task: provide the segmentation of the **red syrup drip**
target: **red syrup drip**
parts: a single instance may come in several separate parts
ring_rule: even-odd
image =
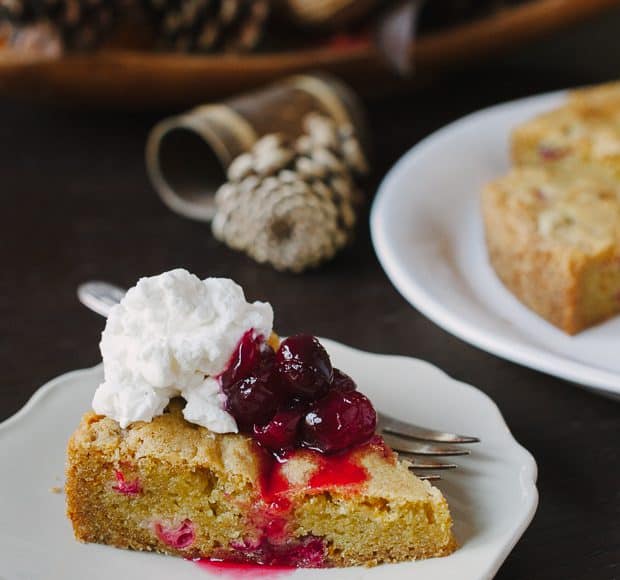
[[[327,458],[323,455],[320,459],[319,468],[310,479],[308,484],[310,488],[314,489],[335,486],[344,486],[355,485],[363,483],[368,479],[368,474],[365,468],[356,463],[351,458],[349,453],[343,456],[336,456]]]
[[[269,566],[252,563],[243,563],[210,559],[199,559],[194,561],[199,567],[210,572],[214,575],[231,578],[272,578],[287,574],[296,569],[294,566],[273,565]]]
[[[375,430],[376,414],[370,402],[356,391],[354,381],[338,370],[336,382],[327,385],[331,390],[328,408],[313,409],[320,419],[327,412],[328,430],[302,434],[299,424],[303,415],[314,408],[307,405],[299,408],[300,399],[309,394],[299,387],[313,381],[313,369],[323,363],[331,378],[332,368],[327,355],[316,339],[305,335],[287,339],[291,357],[299,356],[301,366],[307,371],[304,377],[310,376],[309,381],[301,381],[285,364],[288,359],[279,360],[283,345],[275,354],[271,347],[263,345],[265,339],[250,329],[243,335],[225,369],[217,378],[227,399],[227,409],[236,419],[243,433],[254,433],[254,446],[261,459],[261,471],[258,483],[259,501],[248,506],[249,534],[213,554],[211,558],[197,560],[200,566],[219,573],[250,576],[271,575],[275,572],[297,568],[320,568],[329,566],[324,538],[309,535],[294,537],[290,527],[293,506],[288,492],[294,491],[319,492],[331,488],[347,488],[348,493],[355,493],[361,485],[369,479],[369,474],[360,462],[360,456],[365,452],[378,454],[391,462],[395,456],[379,436],[368,438]],[[295,456],[312,463],[308,481],[301,484],[291,484],[285,474],[285,467]],[[267,423],[262,422],[261,403],[267,403],[265,391],[275,403],[274,412],[280,423],[274,417]],[[311,389],[312,400],[325,394]],[[173,535],[186,536],[178,530],[165,530]],[[280,397],[288,395],[290,400],[281,401]],[[263,414],[273,415],[270,407]],[[280,392],[285,377],[286,389]],[[299,413],[295,424],[289,424],[295,417]],[[285,451],[274,451],[279,448],[289,449]]]
[[[323,539],[310,535],[299,538],[285,536],[281,538],[274,538],[267,535],[263,529],[263,535],[257,539],[235,542],[231,544],[232,551],[227,554],[220,555],[222,560],[245,563],[257,564],[269,567],[306,568],[325,568],[325,547]]]
[[[317,466],[306,485],[306,489],[320,489],[330,487],[359,486],[367,481],[369,477],[367,470],[358,462],[357,455],[364,449],[373,451],[380,454],[389,461],[394,461],[394,454],[386,445],[380,436],[375,436],[367,443],[353,448],[343,453],[328,455],[309,449],[305,449],[290,451],[280,455],[273,455],[267,452],[263,453],[262,472],[260,478],[260,490],[263,501],[267,506],[267,511],[281,512],[285,514],[290,508],[290,503],[286,497],[287,492],[291,491],[291,485],[283,472],[283,466],[298,454],[307,457]]]
[[[308,485],[309,489],[319,489],[329,487],[358,486],[366,482],[369,478],[368,471],[358,462],[357,455],[361,450],[378,453],[388,461],[395,462],[395,455],[380,436],[375,435],[366,443],[339,454],[327,455],[320,453],[312,452],[316,458],[318,468],[309,480]]]
[[[263,460],[260,488],[262,503],[253,516],[261,533],[257,540],[246,542],[241,542],[231,547],[230,560],[210,559],[200,559],[195,562],[202,568],[216,575],[232,578],[272,578],[299,568],[325,568],[325,547],[322,539],[310,536],[302,538],[287,538],[286,521],[293,505],[285,495],[293,488],[282,471],[284,465],[299,453],[311,458],[318,467],[307,483],[306,489],[318,490],[329,487],[358,486],[367,481],[370,475],[357,461],[357,455],[362,449],[377,453],[390,462],[396,457],[380,436],[375,436],[367,443],[341,454],[327,455],[308,449],[291,451],[279,456],[275,456],[261,449]]]

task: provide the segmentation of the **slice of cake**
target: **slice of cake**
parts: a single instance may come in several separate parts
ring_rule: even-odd
[[[151,550],[192,558],[211,558],[305,567],[368,565],[446,555],[455,549],[448,506],[440,491],[417,478],[377,439],[344,454],[326,455],[310,450],[298,450],[288,454],[281,463],[274,460],[250,438],[235,434],[217,434],[187,422],[182,415],[182,401],[174,400],[165,413],[149,423],[136,423],[123,430],[115,421],[89,412],[70,441],[67,480],[68,511],[77,539],[139,550]]]
[[[578,90],[570,94],[566,104],[556,109],[538,116],[515,129],[512,136],[512,157],[517,166],[540,166],[571,175],[590,175],[615,181],[620,180],[620,82],[605,85]]]
[[[201,281],[183,270],[141,280],[111,313],[102,339],[105,379],[92,401],[95,412],[88,412],[69,441],[66,490],[68,514],[78,540],[138,550],[151,550],[184,557],[300,567],[371,565],[447,555],[456,548],[448,506],[440,491],[414,476],[376,434],[376,411],[349,376],[335,368],[317,338],[299,334],[281,342],[271,331],[273,314],[268,303],[247,303],[240,288],[230,280],[212,279]]]
[[[505,285],[526,305],[550,322],[568,333],[573,334],[620,312],[620,186],[607,179],[577,174],[571,176],[535,167],[513,169],[508,175],[489,184],[483,191],[482,206],[487,245],[491,264]]]

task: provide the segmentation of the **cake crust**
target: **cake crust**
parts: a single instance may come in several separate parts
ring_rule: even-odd
[[[250,438],[236,434],[217,434],[183,420],[181,400],[173,400],[165,414],[148,423],[136,423],[123,430],[111,419],[87,412],[69,442],[66,489],[68,514],[78,541],[103,543],[127,549],[155,551],[190,558],[212,557],[260,562],[274,554],[286,557],[293,565],[307,567],[369,565],[447,555],[456,548],[448,505],[440,491],[411,474],[406,463],[397,460],[393,453],[377,442],[356,449],[337,470],[355,472],[350,482],[316,484],[323,459],[311,451],[298,451],[266,476],[264,455]]]

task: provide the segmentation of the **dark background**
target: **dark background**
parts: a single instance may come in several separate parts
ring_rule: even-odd
[[[214,242],[206,225],[178,217],[162,205],[147,181],[142,157],[146,131],[164,114],[74,111],[0,100],[0,231],[0,362],[3,376],[0,391],[0,421],[17,411],[40,385],[63,372],[99,363],[98,340],[104,321],[78,304],[74,291],[80,282],[97,277],[129,287],[138,277],[182,266],[200,275],[229,276],[241,283],[251,299],[267,299],[274,305],[277,329],[283,334],[304,330],[371,351],[411,355],[431,361],[458,379],[478,386],[496,400],[516,438],[533,453],[539,464],[540,505],[534,521],[500,571],[497,579],[604,580],[620,578],[620,419],[618,403],[479,351],[442,331],[407,304],[389,283],[376,259],[365,224],[355,245],[322,269],[298,277],[274,272]],[[524,50],[438,79],[432,87],[409,94],[379,98],[367,103],[375,144],[374,177],[367,191],[371,197],[380,178],[407,149],[434,130],[464,114],[498,102],[538,92],[620,77],[620,10],[585,26],[530,45]]]

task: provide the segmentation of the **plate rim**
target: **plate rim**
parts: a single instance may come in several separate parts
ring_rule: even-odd
[[[527,345],[519,345],[508,339],[490,336],[488,331],[479,329],[476,325],[460,316],[434,298],[432,294],[410,274],[400,260],[395,245],[390,239],[389,231],[383,217],[394,189],[393,183],[412,161],[422,152],[462,126],[478,119],[519,106],[558,102],[568,94],[569,88],[530,96],[501,103],[472,112],[444,126],[421,140],[399,158],[381,181],[371,208],[370,221],[371,240],[381,266],[396,289],[413,307],[440,327],[464,341],[486,352],[518,364],[608,395],[620,395],[620,376],[614,372],[595,367],[549,351]]]
[[[511,536],[493,560],[489,562],[485,577],[491,579],[495,576],[531,523],[537,511],[540,497],[537,485],[538,473],[538,465],[533,454],[516,439],[496,402],[486,393],[475,386],[455,378],[438,366],[425,360],[413,356],[378,353],[362,350],[331,339],[319,338],[322,342],[335,344],[339,347],[363,355],[386,359],[399,359],[422,365],[439,377],[452,383],[456,388],[468,390],[483,400],[496,415],[511,442],[520,453],[525,464],[520,474],[522,484],[527,484],[529,502],[528,509],[523,511],[521,519],[515,529],[511,532]]]
[[[452,387],[469,391],[485,405],[495,415],[494,420],[504,430],[506,437],[517,456],[520,466],[519,477],[527,503],[527,509],[521,510],[519,520],[515,520],[515,525],[506,535],[505,540],[497,552],[490,556],[479,579],[493,578],[534,518],[539,502],[539,494],[537,486],[538,467],[534,457],[514,436],[498,406],[489,395],[476,387],[452,377],[442,369],[425,360],[409,356],[369,352],[329,339],[320,339],[331,348],[335,344],[337,348],[350,352],[356,356],[370,356],[376,359],[391,360],[398,359],[405,363],[423,366],[440,380],[449,382]],[[44,399],[67,383],[98,372],[102,365],[100,363],[93,366],[64,373],[52,379],[36,390],[24,405],[14,414],[0,422],[0,443],[3,436],[10,436],[9,431],[28,418]]]

